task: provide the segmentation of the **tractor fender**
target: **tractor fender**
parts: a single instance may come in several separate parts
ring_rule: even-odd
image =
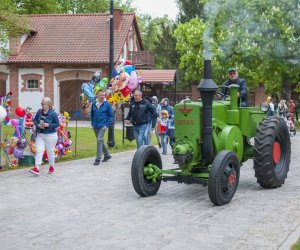
[[[243,138],[241,131],[237,126],[227,125],[222,130],[219,135],[219,140],[218,147],[218,151],[227,150],[235,152],[240,162],[241,162],[243,154],[244,149],[244,145]]]

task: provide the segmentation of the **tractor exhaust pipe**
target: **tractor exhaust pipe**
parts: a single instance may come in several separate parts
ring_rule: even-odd
[[[216,84],[212,79],[212,71],[211,60],[204,60],[204,79],[197,87],[200,92],[203,105],[202,122],[202,142],[203,140],[202,149],[202,157],[210,163],[213,156],[212,128],[212,104],[214,95],[217,89],[218,88]]]

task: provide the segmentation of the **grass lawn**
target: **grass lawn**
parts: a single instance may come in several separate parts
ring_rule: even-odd
[[[300,250],[300,237],[297,242],[292,246],[291,250]]]
[[[96,139],[93,130],[90,128],[77,128],[77,135],[76,152],[75,156],[75,128],[71,127],[69,130],[71,134],[72,146],[72,152],[66,155],[61,157],[60,162],[79,159],[85,158],[94,157],[96,153]],[[136,144],[135,140],[130,142],[126,139],[124,139],[124,145],[122,142],[122,130],[115,129],[115,148],[109,149],[110,153],[113,153],[136,149]],[[13,126],[6,125],[8,126],[3,126],[2,136],[2,140],[7,134],[9,138],[13,136],[14,130]],[[3,167],[1,171],[9,170],[8,166],[7,161],[2,150],[2,159]],[[108,131],[107,129],[105,136],[105,143],[107,143]],[[20,169],[20,166],[16,167]]]

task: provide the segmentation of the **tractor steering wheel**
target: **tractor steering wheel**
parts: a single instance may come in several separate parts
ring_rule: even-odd
[[[219,99],[217,100],[224,100],[222,101],[226,100],[226,97],[230,96],[225,94],[224,93],[218,90],[215,92],[215,96]],[[225,86],[221,85],[217,87],[220,89],[225,88],[229,88],[229,86]]]

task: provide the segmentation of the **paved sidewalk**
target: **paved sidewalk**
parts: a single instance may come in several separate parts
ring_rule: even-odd
[[[135,151],[113,154],[112,160],[93,167],[93,158],[62,163],[57,164],[55,175],[48,176],[46,166],[39,177],[32,176],[26,169],[0,173],[1,192],[0,213],[0,249],[129,249],[133,250],[148,249],[247,249],[289,249],[300,235],[300,154],[296,153],[300,146],[300,135],[296,135],[292,140],[293,155],[288,178],[283,186],[277,189],[263,189],[256,182],[251,160],[242,167],[239,187],[231,203],[222,207],[214,206],[209,200],[207,188],[196,184],[188,185],[171,182],[163,182],[156,196],[145,198],[138,197],[131,184],[131,162]],[[171,154],[162,157],[164,167],[174,166]]]

